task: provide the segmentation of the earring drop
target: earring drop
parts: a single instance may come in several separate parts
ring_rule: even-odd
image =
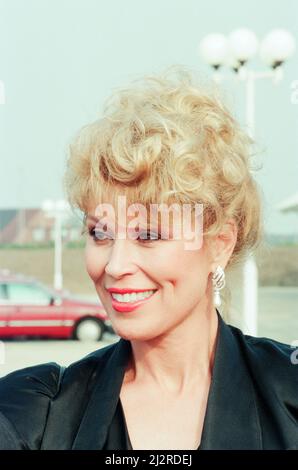
[[[225,273],[222,267],[218,266],[212,276],[213,287],[214,291],[214,305],[218,308],[221,304],[220,290],[224,288],[225,284]]]

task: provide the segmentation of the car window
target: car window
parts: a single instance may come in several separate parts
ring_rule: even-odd
[[[32,284],[13,283],[9,283],[7,286],[9,300],[13,303],[22,304],[28,304],[33,305],[31,304],[42,305],[49,305],[50,301],[50,295],[45,291],[39,287]]]

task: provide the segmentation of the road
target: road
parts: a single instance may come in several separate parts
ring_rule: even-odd
[[[62,365],[68,365],[73,362],[80,359],[91,352],[120,340],[118,336],[105,333],[103,341],[97,342],[83,342],[71,340],[54,340],[50,339],[40,340],[9,340],[0,342],[0,377],[14,370],[36,364],[47,362],[56,362]]]

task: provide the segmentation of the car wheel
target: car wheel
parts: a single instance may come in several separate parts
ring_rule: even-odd
[[[75,330],[74,337],[81,341],[97,341],[101,340],[104,332],[104,327],[103,323],[95,319],[90,318],[86,318],[78,323]]]

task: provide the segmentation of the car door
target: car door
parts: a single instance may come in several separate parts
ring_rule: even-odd
[[[58,299],[54,299],[49,291],[42,286],[38,284],[27,282],[12,282],[7,284],[7,293],[10,300],[17,308],[13,315],[9,315],[8,324],[11,335],[24,335],[58,337],[63,335],[63,310]]]

